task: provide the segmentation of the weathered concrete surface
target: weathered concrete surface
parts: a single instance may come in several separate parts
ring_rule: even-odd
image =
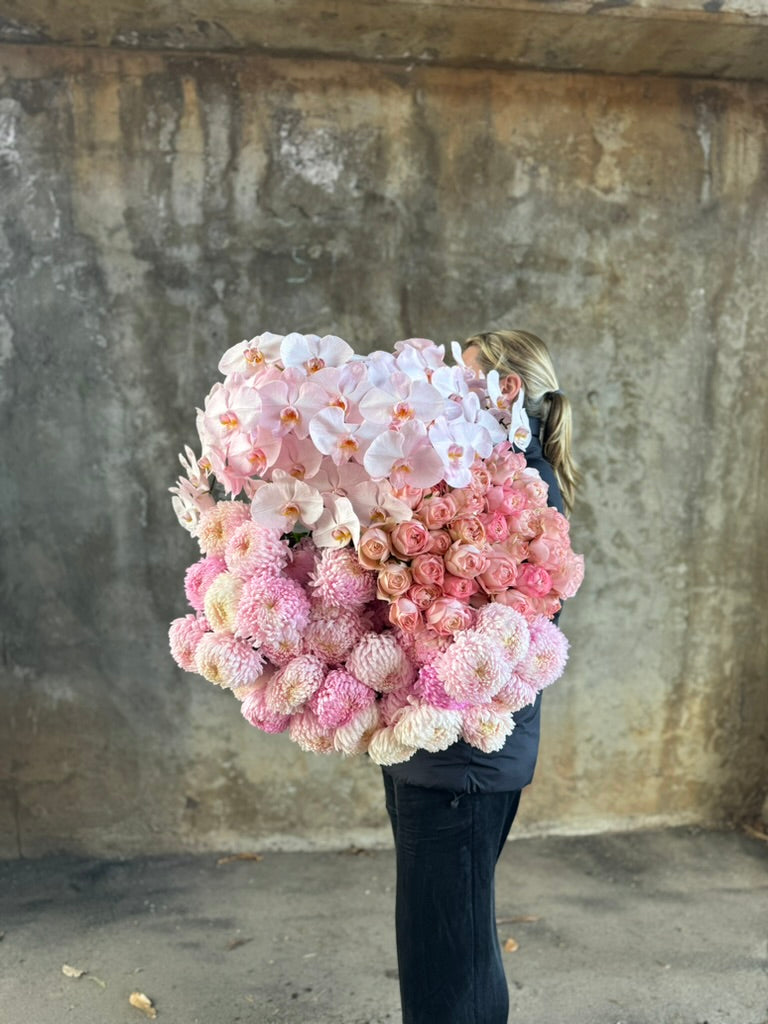
[[[541,759],[518,826],[523,831],[581,831],[727,819],[758,812],[766,795],[767,653],[765,342],[768,302],[767,88],[763,85],[371,66],[355,64],[8,46],[0,52],[0,326],[3,530],[0,850],[8,856],[64,851],[102,855],[207,848],[369,842],[387,834],[378,772],[364,760],[347,764],[306,755],[284,738],[259,735],[240,718],[235,700],[198,678],[176,671],[167,652],[166,624],[185,609],[181,578],[197,547],[174,521],[167,490],[179,470],[175,453],[195,439],[194,420],[225,346],[261,330],[333,330],[364,349],[416,334],[447,341],[492,325],[524,326],[548,339],[576,410],[576,447],[587,483],[573,522],[575,545],[587,555],[588,581],[561,621],[573,644],[568,675],[545,696]]]
[[[400,1019],[394,932],[394,854],[390,851],[266,855],[263,861],[217,864],[214,856],[104,861],[52,859],[0,863],[4,937],[0,945],[0,1002],[3,1024],[99,1024],[142,1019],[127,1003],[130,992],[140,990],[155,1000],[160,1021],[214,1024],[396,1024]],[[497,913],[500,939],[515,938],[520,948],[505,955],[512,1024],[764,1024],[768,1017],[768,948],[764,909],[768,896],[768,845],[739,835],[682,829],[668,832],[509,842],[497,869]],[[89,972],[76,981],[61,974],[64,963]]]
[[[43,43],[147,49],[238,51],[257,50],[267,53],[388,62],[602,71],[607,73],[688,75],[768,80],[768,2],[764,0],[391,0],[199,0],[161,0],[148,4],[141,0],[105,3],[101,0],[77,0],[63,5],[56,0],[0,0],[0,38],[10,42]]]

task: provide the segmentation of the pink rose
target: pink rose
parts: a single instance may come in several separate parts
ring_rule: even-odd
[[[540,476],[536,470],[527,469],[518,477],[512,485],[514,489],[524,493],[527,499],[528,504],[535,507],[542,507],[547,505],[548,485]]]
[[[530,622],[538,613],[533,606],[530,599],[520,592],[513,588],[494,595],[495,602],[512,608],[520,613]]]
[[[439,585],[431,584],[415,584],[408,590],[407,597],[421,610],[426,610],[435,600],[443,595],[442,589]]]
[[[484,572],[488,565],[488,556],[474,545],[467,545],[457,541],[452,544],[445,556],[445,567],[453,575],[471,579]]]
[[[439,587],[442,585],[445,569],[443,559],[439,554],[418,554],[411,563],[411,570],[415,582],[428,585],[433,584]]]
[[[390,541],[395,552],[406,558],[411,558],[428,550],[431,543],[430,535],[425,525],[417,520],[412,520],[399,523],[395,526],[390,535]]]
[[[358,549],[358,559],[365,568],[372,570],[381,568],[390,557],[391,551],[389,536],[386,531],[378,527],[371,527],[364,531],[360,538]]]
[[[482,462],[478,462],[471,467],[472,481],[470,485],[471,489],[480,493],[484,494],[491,485],[491,475],[489,471]]]
[[[426,623],[438,633],[445,636],[452,635],[461,630],[469,628],[474,622],[475,613],[469,606],[454,598],[447,598],[443,597],[436,600],[425,613]]]
[[[506,519],[502,512],[497,511],[480,515],[479,518],[485,528],[486,538],[489,543],[494,544],[506,540],[509,532]]]
[[[479,588],[477,582],[473,579],[469,579],[447,574],[444,581],[443,588],[446,595],[453,597],[465,603],[477,592]]]
[[[507,486],[492,486],[485,495],[487,508],[489,512],[499,511],[506,515],[521,511],[528,506],[527,498],[524,492]]]
[[[517,563],[525,561],[528,555],[528,541],[519,535],[511,533],[507,539],[501,546],[506,553]]]
[[[415,509],[421,501],[423,496],[423,489],[413,487],[406,485],[398,489],[393,489],[393,493],[396,498],[408,505],[411,509]]]
[[[489,566],[478,578],[480,584],[487,593],[500,593],[515,585],[518,573],[517,568],[517,563],[502,551],[493,549],[489,554]]]
[[[463,515],[475,515],[485,510],[485,494],[475,491],[468,487],[457,490],[453,492],[453,496],[457,504],[459,512]]]
[[[552,538],[558,536],[562,541],[567,542],[569,537],[570,527],[568,519],[555,508],[548,506],[547,507],[537,510],[536,519],[539,531],[541,535]]]
[[[584,559],[582,555],[578,555],[571,552],[567,557],[564,562],[551,572],[552,584],[555,591],[564,599],[574,596],[583,581],[584,573]]]
[[[447,530],[430,531],[431,542],[429,552],[442,556],[448,551],[452,543],[452,539]]]
[[[424,499],[415,511],[417,518],[430,530],[440,529],[453,519],[458,511],[456,502],[451,495],[435,496]]]
[[[543,568],[524,562],[519,568],[515,585],[515,589],[532,598],[543,597],[552,591],[552,580],[550,574]]]
[[[393,560],[385,564],[379,571],[377,579],[377,595],[379,599],[386,600],[403,596],[408,590],[412,584],[412,578],[410,570],[403,564]]]
[[[491,477],[492,485],[502,485],[510,483],[518,473],[525,469],[527,465],[524,454],[513,451],[509,442],[504,442],[496,446],[485,464]]]
[[[405,597],[399,597],[390,604],[389,609],[389,619],[391,623],[406,632],[412,633],[420,629],[423,624],[420,610],[414,602]]]
[[[448,530],[453,540],[481,547],[485,544],[486,538],[485,528],[478,515],[462,515],[449,524]]]
[[[538,525],[538,515],[537,510],[533,509],[525,508],[508,513],[506,517],[510,534],[518,534],[527,540],[532,539],[537,536],[539,532]],[[522,492],[511,492],[520,494]]]

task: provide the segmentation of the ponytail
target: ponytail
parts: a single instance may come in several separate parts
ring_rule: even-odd
[[[567,516],[572,512],[580,475],[572,454],[572,409],[568,397],[560,391],[549,351],[542,340],[528,331],[492,331],[470,337],[462,345],[463,350],[473,347],[478,348],[478,360],[485,373],[496,369],[502,378],[511,373],[519,374],[525,391],[525,408],[528,415],[540,419],[542,425],[541,440],[544,457],[553,467],[563,499]]]

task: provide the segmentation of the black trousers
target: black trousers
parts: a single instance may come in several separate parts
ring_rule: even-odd
[[[387,808],[392,825],[396,850],[397,875],[395,925],[403,1024],[507,1024],[509,1005],[508,991],[495,921],[494,871],[519,805],[521,791],[460,794],[403,783],[383,773]]]

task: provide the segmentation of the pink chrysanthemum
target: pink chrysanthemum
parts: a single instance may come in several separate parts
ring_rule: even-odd
[[[468,708],[463,712],[462,738],[471,745],[487,753],[500,750],[504,745],[508,736],[512,733],[515,724],[510,713],[504,713],[491,706],[485,705]]]
[[[266,697],[268,706],[273,713],[282,714],[293,714],[299,711],[318,689],[323,681],[326,671],[326,665],[321,659],[312,655],[302,655],[293,659],[274,675],[267,688]]]
[[[398,628],[394,631],[397,641],[413,664],[418,667],[433,663],[435,659],[449,647],[452,641],[450,636],[437,634],[433,629],[425,628],[411,634]]]
[[[311,575],[314,571],[316,559],[318,556],[319,550],[309,536],[304,538],[290,550],[291,560],[285,569],[284,574],[306,588],[309,583]]]
[[[225,545],[224,556],[228,569],[238,577],[245,579],[257,573],[274,576],[279,575],[290,559],[290,551],[288,545],[282,540],[279,530],[265,529],[252,520],[246,520],[235,530]]]
[[[253,638],[257,643],[278,642],[287,624],[302,632],[308,623],[310,607],[308,598],[301,587],[294,581],[286,578],[257,574],[244,584],[235,621],[235,631],[237,635]]]
[[[204,602],[205,616],[213,630],[220,632],[234,632],[237,611],[243,585],[242,581],[228,572],[222,572],[215,578],[206,591]]]
[[[333,742],[333,732],[323,729],[320,725],[315,714],[308,707],[291,717],[289,727],[291,739],[299,745],[303,750],[314,753],[323,754],[332,753],[334,749]]]
[[[502,646],[511,668],[517,665],[527,654],[530,641],[530,632],[528,624],[524,616],[513,608],[493,602],[484,606],[479,610],[475,628],[496,640]]]
[[[185,593],[191,607],[198,611],[203,611],[205,594],[213,581],[219,574],[225,571],[227,567],[224,559],[218,556],[207,556],[189,566],[186,571],[184,581]]]
[[[169,643],[172,656],[179,666],[186,671],[196,671],[195,664],[195,653],[201,639],[207,631],[205,621],[200,619],[195,614],[190,614],[173,620],[169,629]]]
[[[241,705],[241,712],[244,718],[252,725],[265,732],[274,734],[283,732],[288,728],[291,721],[290,716],[274,714],[268,707],[266,699],[266,687],[260,687],[245,697]]]
[[[451,647],[434,661],[434,666],[448,694],[458,701],[463,701],[473,705],[488,702],[504,684],[509,674],[509,668],[502,647],[490,637],[473,629],[457,634]]]
[[[528,705],[534,704],[538,690],[514,671],[507,682],[493,697],[489,706],[494,707],[501,712],[509,712],[513,713]]]
[[[218,502],[212,507],[207,509],[201,514],[197,530],[197,537],[202,554],[213,555],[223,557],[226,543],[235,531],[243,522],[251,520],[249,506],[243,502],[232,500]]]
[[[378,704],[384,726],[394,725],[401,710],[411,704],[409,698],[413,691],[410,685],[407,685],[391,691],[385,694],[379,699]]]
[[[330,664],[339,664],[344,661],[349,653],[364,633],[365,625],[359,614],[355,610],[322,605],[316,602],[312,608],[310,619],[304,635],[304,641],[307,651],[321,658]]]
[[[531,640],[528,653],[516,670],[523,680],[539,690],[550,685],[562,675],[567,661],[569,644],[567,639],[560,629],[544,616],[539,616],[530,623]]]
[[[262,675],[264,660],[260,652],[254,649],[247,641],[239,639],[227,633],[219,633],[211,632],[204,635],[198,644],[195,655],[195,669],[208,680],[223,687],[242,686],[252,683]]]
[[[272,634],[266,637],[261,647],[262,652],[274,665],[279,666],[287,665],[290,661],[303,653],[304,647],[303,633],[289,623],[284,624],[279,634]]]
[[[343,669],[336,669],[329,672],[318,689],[311,698],[308,705],[315,714],[321,727],[325,729],[336,729],[348,723],[353,716],[373,704],[376,698],[374,691]]]
[[[314,590],[314,596],[327,604],[348,608],[358,608],[374,599],[376,595],[376,574],[364,568],[359,562],[355,551],[351,548],[324,548],[314,570],[310,583]]]
[[[434,752],[445,750],[459,739],[462,726],[462,715],[460,711],[437,708],[427,704],[418,704],[404,709],[399,715],[396,723],[393,728],[395,737],[403,745]]]
[[[407,761],[416,753],[416,747],[407,745],[401,742],[396,738],[393,726],[386,726],[375,731],[370,740],[368,747],[368,754],[375,763],[381,765],[390,765]]]
[[[373,735],[381,726],[381,718],[378,704],[374,702],[355,714],[348,722],[335,730],[334,737],[334,749],[347,757],[366,752]]]
[[[413,687],[413,693],[424,703],[449,710],[460,710],[468,705],[455,700],[448,694],[433,665],[427,665],[420,669]]]
[[[392,633],[367,633],[360,639],[351,652],[347,660],[347,669],[366,685],[377,691],[385,693],[410,684],[414,676],[413,666]]]

